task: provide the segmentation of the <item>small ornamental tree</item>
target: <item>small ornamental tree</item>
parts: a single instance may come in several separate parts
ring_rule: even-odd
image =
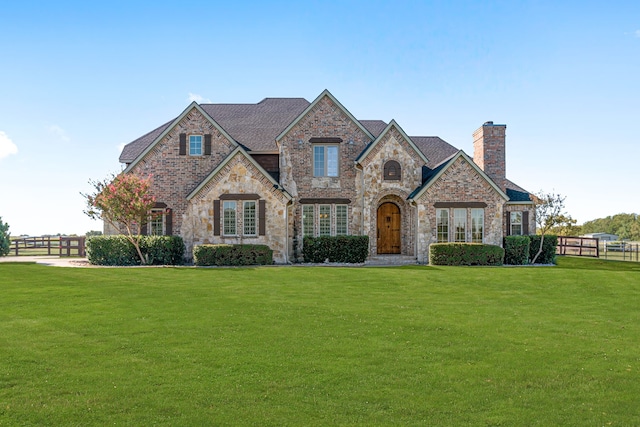
[[[5,256],[9,254],[11,244],[10,239],[9,226],[7,223],[3,223],[1,216],[0,218],[0,256]]]
[[[150,194],[151,176],[143,178],[133,174],[122,173],[102,181],[89,181],[96,191],[92,194],[82,194],[87,202],[87,208],[84,213],[91,218],[104,220],[116,229],[121,230],[123,227],[126,231],[125,237],[134,245],[142,264],[148,264],[148,259],[143,254],[140,248],[141,225],[145,223],[155,203],[155,198]]]
[[[552,228],[563,223],[568,216],[564,211],[564,200],[567,198],[555,193],[545,193],[541,191],[532,197],[535,208],[535,218],[537,226],[537,234],[541,235],[540,244],[539,248],[531,263],[534,264],[543,251],[544,237]]]

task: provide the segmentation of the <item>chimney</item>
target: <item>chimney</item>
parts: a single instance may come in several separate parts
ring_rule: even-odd
[[[502,124],[495,124],[491,121],[487,121],[473,133],[474,144],[474,151],[473,160],[495,183],[502,191],[506,191],[505,143],[506,125]]]

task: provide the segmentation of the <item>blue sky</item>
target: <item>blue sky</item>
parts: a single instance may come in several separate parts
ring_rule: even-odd
[[[640,181],[640,2],[550,1],[307,1],[303,2],[127,1],[94,2],[28,1],[2,3],[0,10],[0,214],[13,234],[81,233],[102,228],[83,214],[84,201],[79,192],[89,192],[88,179],[102,179],[122,169],[117,159],[122,146],[180,114],[190,102],[255,103],[266,97],[303,97],[311,101],[326,88],[358,119],[396,120],[410,136],[437,136],[472,155],[472,132],[487,120],[507,125],[507,176],[528,191],[553,191],[566,196],[567,213],[581,222],[622,212],[640,212],[638,188]]]

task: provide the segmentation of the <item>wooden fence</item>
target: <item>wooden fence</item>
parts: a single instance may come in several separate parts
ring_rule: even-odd
[[[600,254],[599,247],[599,239],[595,238],[576,237],[568,236],[558,236],[558,243],[556,251],[557,254],[562,255],[586,256],[598,258]]]
[[[24,237],[11,240],[11,250],[15,256],[26,255],[57,255],[61,257],[66,256],[77,256],[82,257],[86,256],[86,249],[85,245],[86,241],[85,236],[38,236],[34,237]]]

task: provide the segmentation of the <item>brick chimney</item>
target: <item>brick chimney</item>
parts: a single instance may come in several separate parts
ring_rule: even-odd
[[[487,121],[473,133],[474,144],[474,151],[473,160],[495,183],[502,191],[506,191],[505,143],[506,125],[502,124],[495,124],[491,121]]]

